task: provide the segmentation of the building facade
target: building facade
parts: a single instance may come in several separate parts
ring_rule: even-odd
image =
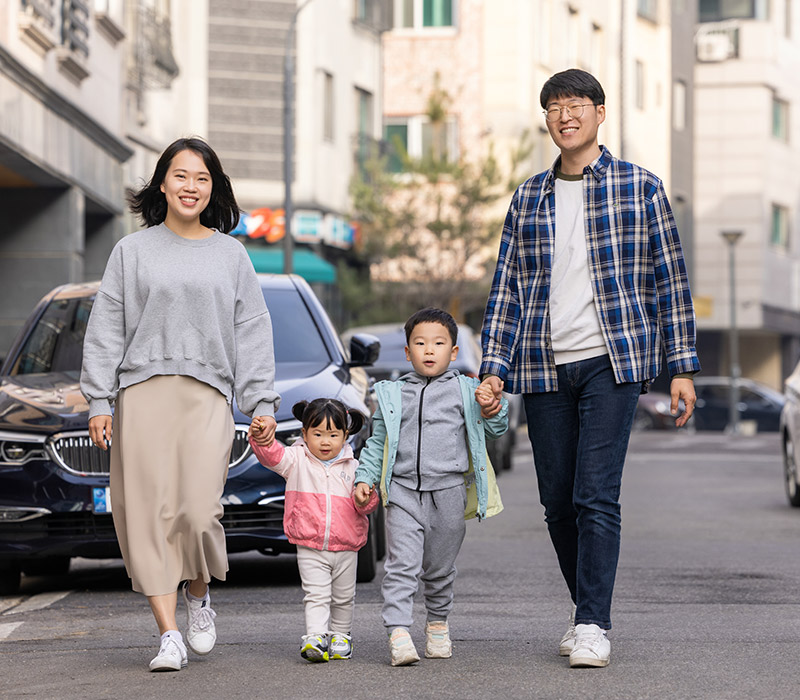
[[[0,206],[4,212],[0,230],[0,353],[3,355],[35,303],[56,284],[79,281],[100,274],[113,244],[122,236],[123,166],[133,153],[123,134],[124,74],[124,16],[122,4],[111,0],[0,0]]]
[[[705,371],[714,375],[730,373],[727,336],[731,323],[731,288],[734,292],[741,373],[779,389],[800,355],[800,177],[796,166],[800,153],[800,82],[800,14],[791,0],[754,0],[748,3],[700,0],[695,81],[696,147],[696,282],[693,290],[701,301],[698,321],[700,350]],[[742,233],[734,248],[735,269],[732,281],[729,270],[730,245],[721,234],[730,232]]]

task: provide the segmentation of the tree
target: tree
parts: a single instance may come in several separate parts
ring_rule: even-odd
[[[393,150],[371,153],[351,184],[355,220],[359,223],[360,237],[357,254],[369,274],[358,274],[350,270],[339,270],[343,303],[354,324],[402,319],[423,306],[437,306],[448,310],[461,321],[472,312],[482,311],[488,292],[491,271],[488,264],[496,253],[496,244],[502,225],[502,218],[491,212],[491,207],[508,194],[519,182],[517,172],[533,151],[529,135],[525,132],[510,157],[509,176],[505,179],[491,143],[485,154],[472,161],[463,157],[454,162],[447,150],[445,127],[451,98],[437,80],[427,102],[426,112],[430,126],[430,149],[420,158],[411,158],[399,141],[388,145]],[[389,172],[390,155],[400,159],[402,174]]]

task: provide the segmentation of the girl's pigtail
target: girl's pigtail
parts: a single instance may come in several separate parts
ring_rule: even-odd
[[[303,416],[308,405],[308,401],[303,400],[294,404],[292,408],[292,413],[296,419],[302,422],[303,420]]]
[[[357,434],[365,424],[366,420],[363,414],[358,410],[350,408],[346,410],[349,417],[349,426],[347,430],[350,435]]]

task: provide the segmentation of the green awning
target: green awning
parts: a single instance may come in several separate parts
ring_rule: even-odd
[[[332,283],[336,282],[336,271],[335,267],[310,250],[300,248],[294,250],[292,258],[293,266],[293,272],[304,278],[309,283],[315,282]],[[257,273],[282,273],[284,254],[281,248],[261,248],[247,247],[248,254]]]

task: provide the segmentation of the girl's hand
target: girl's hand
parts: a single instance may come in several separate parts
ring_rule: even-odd
[[[374,490],[374,486],[369,486],[364,482],[360,482],[355,486],[354,493],[354,500],[359,507],[365,507],[369,503],[372,493]]]
[[[254,417],[248,430],[248,434],[252,439],[255,444],[269,447],[274,441],[277,424],[273,416],[259,416]]]

